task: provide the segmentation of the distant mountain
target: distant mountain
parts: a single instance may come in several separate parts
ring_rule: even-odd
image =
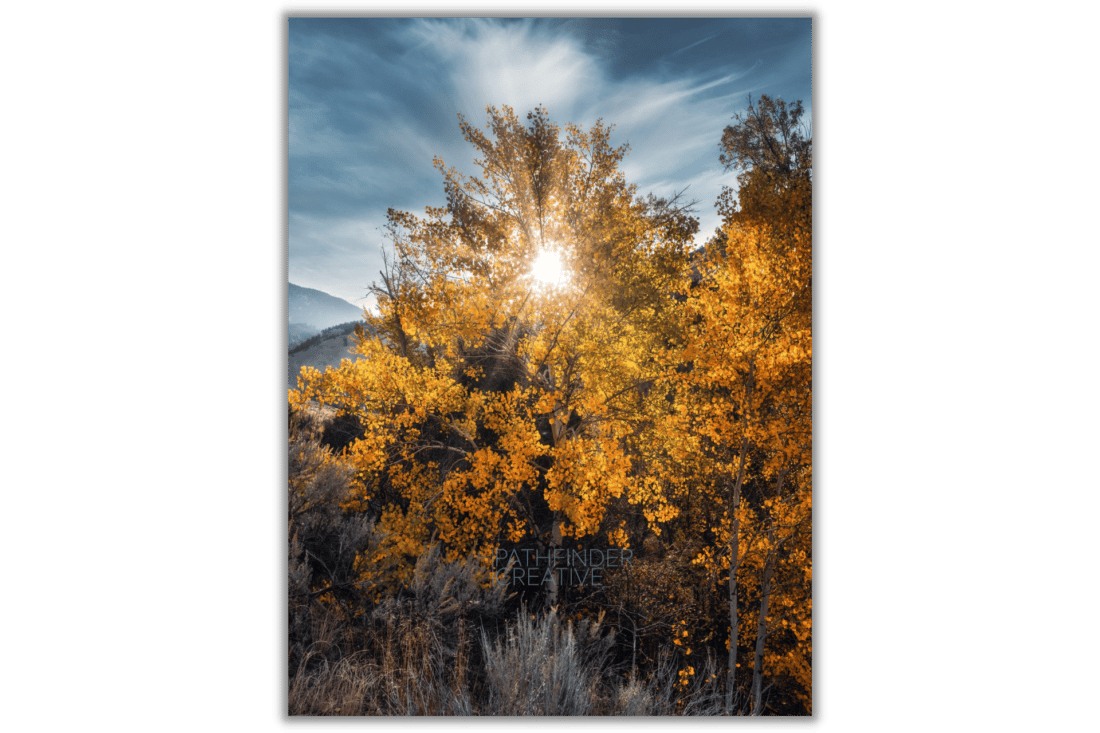
[[[342,299],[314,289],[298,286],[292,283],[288,283],[289,324],[307,324],[317,331],[339,324],[362,318],[362,309]]]
[[[293,348],[299,345],[308,339],[319,334],[320,330],[311,325],[307,324],[290,323],[288,330],[288,347]]]

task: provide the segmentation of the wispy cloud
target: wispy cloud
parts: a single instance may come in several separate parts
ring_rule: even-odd
[[[675,56],[681,53],[720,36],[723,33],[717,33],[703,39],[696,41],[673,52],[670,56]]]
[[[430,163],[436,154],[448,164],[472,173],[473,152],[460,135],[456,115],[481,125],[486,106],[511,106],[520,114],[543,104],[555,121],[590,125],[599,118],[616,125],[612,142],[632,145],[623,171],[640,192],[666,195],[690,185],[688,196],[700,200],[701,240],[718,224],[712,205],[723,184],[733,184],[733,175],[722,172],[717,157],[722,130],[750,93],[803,98],[809,108],[809,25],[752,25],[782,37],[749,47],[738,19],[723,19],[678,33],[670,41],[659,20],[632,24],[629,35],[594,18],[580,24],[522,19],[312,19],[292,21],[290,39],[289,141],[290,280],[352,300],[362,297],[381,266],[380,233],[387,206],[414,211],[442,203],[441,181]],[[713,42],[728,30],[742,31],[739,43]],[[685,45],[685,33],[704,36]]]

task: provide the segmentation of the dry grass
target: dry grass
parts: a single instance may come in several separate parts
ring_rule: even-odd
[[[305,406],[306,412],[309,416],[318,420],[318,423],[322,425],[337,416],[337,408],[330,405],[323,405],[317,402],[311,400]]]
[[[375,615],[375,624],[365,641],[369,649],[335,659],[330,656],[341,640],[325,637],[332,629],[317,629],[315,644],[289,682],[289,714],[319,716],[500,715],[631,715],[723,715],[722,690],[710,675],[716,673],[712,662],[685,686],[669,654],[649,680],[624,679],[609,669],[608,654],[612,641],[596,624],[563,625],[553,613],[535,617],[523,610],[496,641],[483,630],[479,650],[472,649],[465,624],[459,624],[456,638],[448,639],[440,622],[410,614],[395,614],[391,608]]]
[[[474,713],[467,688],[468,648],[461,624],[455,649],[448,649],[440,632],[440,625],[431,620],[383,612],[377,615],[375,626],[364,639],[369,649],[331,661],[324,652],[336,644],[325,639],[324,648],[308,652],[289,683],[289,715],[466,715]]]

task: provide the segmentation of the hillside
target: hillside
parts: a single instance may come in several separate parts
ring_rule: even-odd
[[[333,328],[327,333],[322,333],[316,343],[288,356],[288,388],[297,388],[297,375],[303,366],[311,366],[321,371],[330,366],[338,366],[343,358],[361,358],[353,353],[354,347],[353,323],[346,324],[346,328]]]
[[[360,319],[362,315],[362,309],[342,299],[321,291],[288,283],[288,322],[295,324],[307,324],[317,331],[339,324]]]
[[[288,348],[293,349],[308,339],[320,333],[320,330],[309,324],[302,324],[291,322],[288,328]]]

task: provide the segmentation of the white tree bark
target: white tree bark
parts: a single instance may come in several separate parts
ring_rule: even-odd
[[[737,570],[740,562],[739,551],[739,520],[736,513],[740,503],[741,488],[743,483],[746,455],[748,444],[747,438],[743,438],[741,443],[738,472],[730,496],[728,511],[730,519],[730,531],[729,550],[730,554],[729,595],[730,623],[729,652],[726,697],[726,713],[733,715],[733,707],[737,664],[738,620]]]
[[[753,698],[753,715],[761,715],[763,710],[761,696],[762,677],[764,654],[764,648],[767,631],[766,621],[770,598],[774,559],[774,553],[770,548],[765,564],[761,588],[762,597],[759,613],[753,672],[752,692]],[[774,539],[774,533],[769,530],[769,543]]]
[[[753,715],[762,715],[763,711],[762,694],[762,677],[764,657],[764,650],[767,633],[767,619],[775,560],[778,549],[775,543],[775,534],[774,521],[771,521],[768,532],[768,547],[761,586],[761,602],[759,612],[753,669],[752,694]],[[782,469],[777,478],[775,498],[780,499],[786,471]]]
[[[740,563],[739,548],[739,522],[737,511],[740,505],[741,491],[744,480],[746,463],[746,455],[749,445],[748,436],[743,436],[740,445],[737,474],[727,510],[731,526],[729,545],[730,558],[729,591],[730,624],[729,653],[726,696],[726,711],[728,715],[733,715],[737,663],[738,617],[737,571]],[[751,400],[754,383],[754,365],[750,365],[748,374],[744,384],[745,399],[741,416],[742,421],[751,409]]]

